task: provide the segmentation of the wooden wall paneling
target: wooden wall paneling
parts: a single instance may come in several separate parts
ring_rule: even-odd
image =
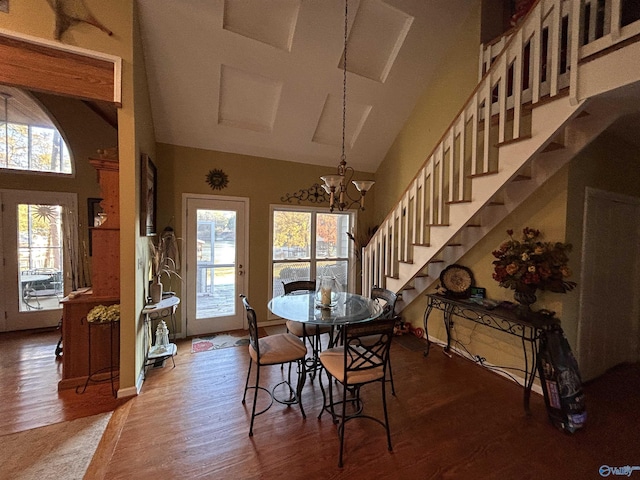
[[[51,42],[28,40],[7,35],[4,31],[0,31],[0,83],[39,91],[92,100],[102,100],[121,106],[121,61],[118,57],[83,51],[79,48],[59,47]]]

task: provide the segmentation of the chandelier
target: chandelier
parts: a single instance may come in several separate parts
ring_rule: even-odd
[[[368,190],[372,187],[375,182],[367,180],[353,180],[354,171],[352,167],[347,166],[345,150],[346,110],[347,49],[348,37],[348,0],[345,0],[344,37],[343,70],[342,125],[341,159],[337,169],[337,174],[331,175],[327,175],[320,177],[324,183],[322,186],[327,193],[330,194],[330,210],[332,213],[335,209],[342,211],[351,208],[359,203],[359,209],[364,211],[364,198]],[[353,198],[348,192],[347,187],[349,183],[353,183],[359,194],[359,198]]]

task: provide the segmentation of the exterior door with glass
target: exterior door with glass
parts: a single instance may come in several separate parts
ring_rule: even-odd
[[[61,318],[61,306],[59,302],[64,296],[69,259],[65,253],[70,251],[68,243],[76,241],[77,233],[73,228],[65,228],[71,220],[75,226],[76,195],[67,193],[5,190],[0,192],[3,207],[1,221],[2,231],[0,249],[5,260],[0,281],[4,295],[0,295],[0,305],[6,313],[6,317],[0,320],[0,331],[12,331],[56,326]]]
[[[239,293],[246,293],[248,266],[245,261],[248,258],[246,236],[248,232],[248,199],[228,197],[185,195],[183,203],[186,233],[185,243],[186,247],[186,335],[191,336],[240,329],[244,329],[244,311],[240,304]]]

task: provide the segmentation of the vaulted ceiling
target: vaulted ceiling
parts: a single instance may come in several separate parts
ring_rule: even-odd
[[[143,44],[157,142],[319,165],[335,166],[340,158],[342,138],[343,52],[344,43],[345,5],[342,0],[138,0]],[[476,2],[467,0],[348,0],[347,95],[345,142],[348,164],[361,171],[375,171],[423,92]]]

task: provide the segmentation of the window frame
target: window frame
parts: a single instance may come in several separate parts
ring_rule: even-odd
[[[67,178],[75,178],[76,170],[73,151],[64,131],[46,106],[29,90],[0,83],[0,113],[4,118],[0,119],[0,154],[4,157],[0,161],[0,173],[48,176]],[[34,161],[42,147],[37,139],[51,136],[51,140],[46,147],[50,149],[47,153],[51,154],[54,146],[57,145],[58,169],[42,169],[34,168]],[[9,146],[11,137],[24,141],[24,155],[18,155],[16,166],[10,166]],[[8,119],[8,113],[10,109],[8,103],[10,99],[12,104],[19,103],[22,114],[20,118]],[[69,172],[61,169],[66,165],[65,159],[68,160]],[[26,166],[20,165],[21,156],[26,162]],[[53,160],[53,155],[49,155],[49,160]]]
[[[355,291],[355,269],[354,271],[355,259],[354,250],[349,246],[346,257],[316,257],[316,244],[317,240],[316,225],[316,218],[318,214],[343,214],[349,216],[349,230],[352,232],[357,224],[357,211],[353,210],[338,212],[332,212],[326,207],[278,205],[270,205],[269,226],[269,270],[268,274],[269,280],[267,284],[268,288],[267,296],[270,300],[273,296],[274,280],[273,275],[274,265],[278,263],[290,263],[295,260],[290,259],[274,260],[273,255],[274,250],[273,246],[274,236],[274,213],[278,211],[311,213],[311,234],[310,255],[309,259],[300,260],[301,262],[310,263],[310,278],[313,279],[317,277],[317,263],[322,262],[335,260],[347,262],[347,291]],[[269,311],[267,317],[268,320],[275,320],[280,318]]]

